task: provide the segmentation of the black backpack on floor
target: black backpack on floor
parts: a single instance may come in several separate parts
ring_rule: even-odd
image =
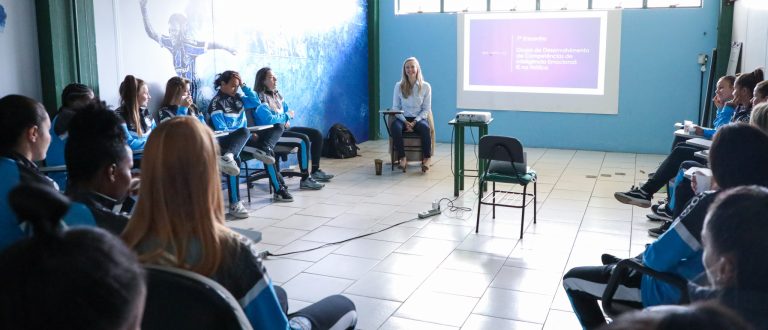
[[[358,156],[359,147],[356,146],[356,140],[350,130],[342,124],[336,122],[329,130],[328,136],[324,144],[323,156],[331,158],[337,158],[341,159],[354,157]]]

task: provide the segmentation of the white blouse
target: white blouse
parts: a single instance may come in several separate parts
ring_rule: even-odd
[[[395,116],[402,121],[406,121],[405,117],[415,117],[415,122],[426,118],[431,111],[431,87],[428,82],[424,81],[420,93],[418,84],[414,84],[410,98],[404,98],[400,90],[400,82],[396,82],[394,89],[392,110],[401,110],[405,113]]]

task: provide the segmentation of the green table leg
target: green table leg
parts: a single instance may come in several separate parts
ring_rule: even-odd
[[[454,164],[453,169],[454,167],[454,196],[458,197],[459,193],[459,178],[461,174],[460,169],[460,161],[459,163],[460,156],[460,152],[459,135],[460,129],[458,125],[454,125],[454,133],[455,137],[454,142],[454,153],[453,151],[454,159]]]
[[[480,139],[488,134],[488,125],[482,125],[482,124],[478,126],[478,134],[479,136],[478,141],[478,145]],[[480,176],[485,170],[485,163],[479,160],[478,159],[479,164],[478,169],[478,176]],[[487,183],[484,183],[481,188],[484,190],[482,191],[487,191]]]
[[[460,166],[459,175],[460,175],[459,182],[459,189],[464,191],[465,161],[465,127],[462,125],[457,126],[459,134],[458,133],[459,156],[459,168]]]

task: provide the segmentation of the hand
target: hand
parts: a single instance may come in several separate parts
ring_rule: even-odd
[[[293,110],[290,110],[286,112],[286,113],[290,119],[293,119],[295,116],[295,114]]]
[[[138,196],[140,188],[140,184],[141,182],[139,178],[132,178],[129,185],[129,194],[132,196]]]
[[[703,136],[703,132],[704,132],[702,127],[695,125],[694,128],[694,134],[699,136]]]
[[[690,181],[691,181],[691,187],[694,193],[695,195],[697,191],[697,185],[696,176],[695,174],[699,172],[695,172],[693,173],[692,173]]]
[[[193,104],[192,97],[190,96],[186,96],[188,97],[184,97],[181,102],[181,105],[185,107],[188,107]]]
[[[723,106],[723,102],[717,94],[716,94],[713,99],[713,101],[716,107],[718,108],[722,108]]]
[[[245,85],[245,83],[241,78],[239,74],[240,73],[234,73],[232,77],[232,79],[238,79],[240,81],[240,85],[241,87]]]
[[[290,126],[290,122],[286,121],[284,126],[286,129],[290,128],[291,124]]]

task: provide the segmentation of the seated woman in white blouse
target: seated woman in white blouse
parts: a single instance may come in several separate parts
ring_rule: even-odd
[[[423,78],[418,60],[414,56],[406,59],[403,65],[401,81],[397,82],[394,89],[392,110],[402,110],[403,114],[397,115],[391,126],[391,135],[399,161],[399,166],[405,171],[407,164],[404,149],[403,132],[417,132],[421,138],[422,151],[423,155],[422,162],[422,171],[426,172],[429,168],[430,158],[432,154],[432,143],[431,130],[428,118],[431,114],[431,86]]]

